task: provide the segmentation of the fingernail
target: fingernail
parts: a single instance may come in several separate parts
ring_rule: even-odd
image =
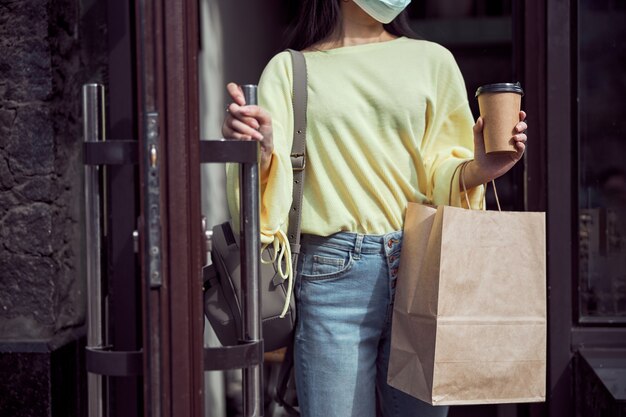
[[[255,132],[255,135],[254,135],[256,139],[261,140],[265,139],[264,138],[263,135],[257,132]]]

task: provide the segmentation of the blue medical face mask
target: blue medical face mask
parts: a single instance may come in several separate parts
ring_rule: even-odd
[[[411,0],[353,0],[355,3],[376,20],[384,24],[390,23],[394,19],[408,6]]]

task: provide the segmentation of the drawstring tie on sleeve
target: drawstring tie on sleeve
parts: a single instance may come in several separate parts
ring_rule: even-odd
[[[292,255],[289,241],[285,233],[279,228],[276,233],[272,242],[262,245],[262,252],[271,244],[273,247],[273,258],[269,260],[265,260],[261,256],[261,262],[267,264],[276,263],[279,276],[282,278],[283,282],[287,279],[288,284],[286,300],[282,311],[279,318],[284,318],[289,308],[293,286]],[[286,266],[286,272],[283,268],[283,260]]]

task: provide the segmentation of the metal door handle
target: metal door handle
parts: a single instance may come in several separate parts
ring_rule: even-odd
[[[240,240],[242,277],[241,287],[242,297],[242,341],[255,342],[262,340],[261,327],[260,286],[260,254],[259,183],[259,164],[255,163],[246,163],[242,165],[240,173],[241,177],[241,236]],[[262,369],[261,365],[255,365],[243,369],[244,416],[263,416],[263,404]],[[258,105],[257,85],[243,85],[242,89],[247,105]]]
[[[85,181],[85,202],[86,218],[85,223],[86,249],[87,297],[87,347],[91,349],[99,349],[103,347],[102,297],[101,266],[101,225],[99,177],[99,167],[95,165],[85,165],[84,171]],[[84,143],[105,141],[104,87],[99,84],[84,84],[83,89],[83,125]],[[88,417],[103,417],[103,391],[102,376],[89,372],[88,377]]]

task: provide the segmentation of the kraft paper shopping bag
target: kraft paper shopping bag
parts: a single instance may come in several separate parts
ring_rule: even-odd
[[[391,351],[388,379],[390,385],[433,405],[527,402],[545,401],[546,347],[545,213],[483,211],[444,206],[435,208],[410,202],[406,214],[403,243],[393,316]]]

